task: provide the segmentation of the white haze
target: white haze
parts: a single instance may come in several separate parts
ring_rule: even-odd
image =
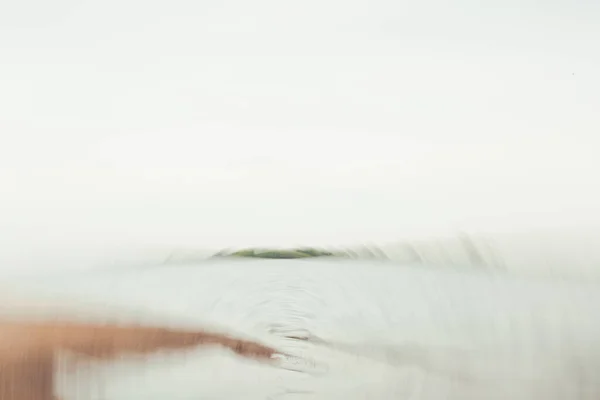
[[[99,2],[26,0],[0,3],[0,263],[3,270],[50,269],[70,265],[102,263],[101,256],[126,249],[164,253],[177,246],[205,248],[254,244],[352,244],[366,241],[387,242],[415,237],[448,236],[460,231],[510,232],[535,228],[593,230],[599,223],[599,149],[600,107],[600,5],[592,1],[566,2],[503,1],[484,5],[467,0],[418,2],[313,0],[294,3],[232,0],[223,2],[114,0]]]

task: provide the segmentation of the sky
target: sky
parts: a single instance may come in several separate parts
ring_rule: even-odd
[[[585,0],[426,1],[350,0],[258,1],[124,0],[9,0],[0,2],[0,220],[1,262],[14,263],[53,251],[134,245],[199,246],[341,243],[395,240],[412,236],[443,235],[462,230],[496,231],[597,224],[599,215],[600,81],[600,2]]]

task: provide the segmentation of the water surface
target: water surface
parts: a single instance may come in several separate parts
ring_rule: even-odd
[[[73,304],[113,318],[185,327],[209,326],[263,341],[302,358],[285,360],[282,369],[242,360],[222,350],[199,350],[191,353],[156,355],[145,364],[133,359],[94,368],[78,375],[64,375],[59,388],[65,398],[140,399],[331,399],[335,398],[492,399],[596,399],[600,394],[596,374],[600,366],[598,305],[600,301],[599,285],[591,283],[509,276],[497,272],[400,266],[380,261],[326,260],[219,260],[197,264],[103,272],[21,281],[17,286],[73,299]]]

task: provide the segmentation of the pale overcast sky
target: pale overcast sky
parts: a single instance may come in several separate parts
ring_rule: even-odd
[[[0,217],[2,246],[17,255],[40,248],[137,243],[213,246],[247,244],[388,241],[413,235],[443,234],[461,229],[499,230],[595,223],[600,220],[600,2],[593,0],[414,1],[388,0],[222,0],[103,0],[0,0]]]

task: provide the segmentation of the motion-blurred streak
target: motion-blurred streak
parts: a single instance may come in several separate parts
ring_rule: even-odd
[[[0,400],[54,400],[55,380],[56,376],[55,359],[60,351],[68,351],[84,359],[89,358],[108,360],[132,354],[144,355],[163,350],[180,350],[199,345],[210,346],[222,346],[242,356],[266,361],[276,354],[275,350],[255,342],[237,339],[220,334],[200,331],[187,331],[153,327],[106,325],[72,322],[29,322],[0,320]]]

